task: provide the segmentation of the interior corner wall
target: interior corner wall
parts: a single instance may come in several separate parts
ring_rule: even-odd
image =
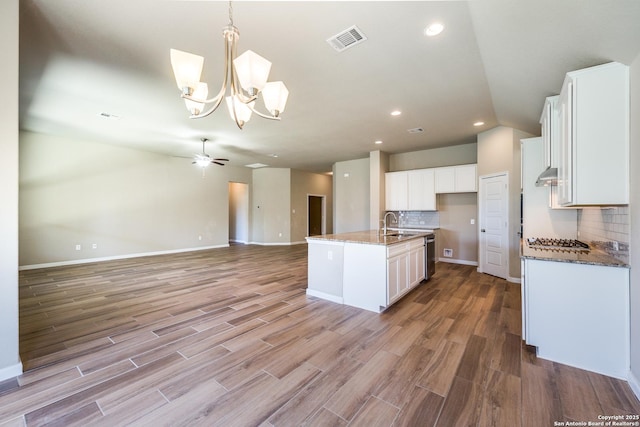
[[[0,196],[2,200],[0,207],[0,296],[0,369],[0,381],[23,374],[19,354],[18,270],[18,252],[19,160],[19,95],[18,91],[19,83],[19,0],[6,0],[0,3],[0,45],[4,58],[3,65],[0,69],[0,86],[4,99],[0,105],[0,145],[2,153],[0,157]]]
[[[390,154],[380,151],[372,151],[370,154],[370,219],[369,229],[377,229],[379,228],[385,212],[385,173],[389,171]]]
[[[630,261],[630,265],[634,267],[630,269],[630,315],[631,365],[630,369],[631,375],[630,382],[636,395],[640,400],[640,167],[630,167]],[[640,117],[640,55],[630,66],[630,118]],[[630,165],[640,165],[640,121],[631,119],[630,124]]]
[[[291,243],[291,170],[287,168],[260,168],[253,170],[252,228],[252,242],[257,244],[272,245],[283,245]]]
[[[503,172],[509,172],[509,228],[508,232],[509,246],[509,266],[508,279],[515,281],[520,279],[520,259],[519,255],[520,241],[519,231],[520,225],[521,163],[520,159],[521,151],[520,139],[534,136],[527,133],[508,127],[500,126],[478,134],[477,156],[478,162],[478,177]]]
[[[25,267],[42,266],[200,249],[228,245],[229,233],[229,181],[251,183],[251,171],[246,168],[230,166],[208,168],[203,171],[192,165],[189,159],[179,158],[101,143],[28,132],[20,132],[20,185],[19,189],[20,225],[20,266]]]
[[[331,234],[333,229],[333,196],[332,177],[325,174],[319,174],[296,170],[291,170],[291,242],[296,243],[305,242],[305,238],[308,234],[308,195],[324,196],[325,204],[325,230],[326,234]]]
[[[453,193],[451,194],[438,194],[437,201],[439,224],[440,228],[437,232],[436,247],[437,252],[436,256],[438,260],[473,265],[478,265],[478,240],[477,217],[478,208],[477,193]],[[452,259],[442,257],[444,248],[453,250]],[[477,220],[471,225],[471,219]]]
[[[369,230],[370,226],[369,214],[370,206],[370,173],[369,158],[334,163],[333,169],[334,201],[334,233],[343,233],[347,232]]]

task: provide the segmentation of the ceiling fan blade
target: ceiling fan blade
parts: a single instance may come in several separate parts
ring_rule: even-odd
[[[216,161],[212,161],[212,163],[214,163],[218,165],[224,166],[226,164]]]
[[[217,161],[219,161],[228,162],[229,160],[230,159],[220,158],[216,158],[212,160]]]

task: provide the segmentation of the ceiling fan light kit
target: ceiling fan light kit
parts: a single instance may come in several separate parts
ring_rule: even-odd
[[[223,28],[223,37],[225,41],[225,71],[222,85],[216,96],[208,99],[208,85],[200,81],[204,62],[204,57],[175,49],[170,50],[171,62],[177,85],[188,110],[191,114],[190,118],[199,118],[206,117],[215,111],[225,97],[230,116],[241,130],[253,113],[267,119],[280,120],[280,115],[285,108],[289,92],[282,81],[272,82],[267,81],[271,66],[271,62],[250,50],[236,57],[237,42],[239,38],[238,28],[233,25],[231,0],[229,6],[229,24]],[[263,113],[255,109],[255,102],[261,94],[267,113]],[[207,105],[211,106],[205,111]]]
[[[206,138],[201,138],[202,144],[202,154],[196,154],[192,162],[192,163],[203,169],[207,167],[211,164],[216,164],[222,166],[226,165],[221,162],[228,162],[230,159],[222,158],[211,158],[205,151],[205,143],[209,140]]]

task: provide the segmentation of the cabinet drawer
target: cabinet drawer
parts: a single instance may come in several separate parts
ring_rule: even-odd
[[[387,258],[389,258],[400,255],[404,253],[409,251],[410,247],[408,242],[404,243],[402,243],[393,245],[387,247]]]

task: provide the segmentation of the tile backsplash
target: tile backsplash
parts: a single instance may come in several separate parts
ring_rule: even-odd
[[[440,221],[439,218],[439,212],[435,211],[394,211],[398,219],[396,223],[390,215],[388,222],[389,227],[420,229],[428,229],[439,228]]]
[[[620,207],[583,208],[578,211],[578,235],[580,240],[596,244],[600,246],[616,258],[628,263],[629,233],[630,235],[629,218],[629,206],[622,206]]]

